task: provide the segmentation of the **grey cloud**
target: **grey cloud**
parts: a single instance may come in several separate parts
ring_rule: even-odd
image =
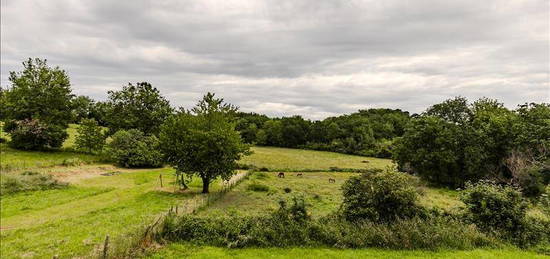
[[[1,84],[8,85],[8,71],[20,69],[20,62],[29,57],[47,57],[52,64],[61,66],[69,72],[76,92],[102,99],[107,89],[117,88],[129,82],[150,81],[166,95],[174,105],[191,106],[205,91],[214,91],[247,111],[260,111],[276,116],[298,113],[310,118],[321,118],[362,108],[387,106],[418,112],[430,105],[456,95],[477,98],[484,96],[501,99],[511,108],[520,103],[550,101],[549,3],[543,0],[509,1],[277,1],[64,1],[47,2],[24,0],[14,1],[2,1]]]

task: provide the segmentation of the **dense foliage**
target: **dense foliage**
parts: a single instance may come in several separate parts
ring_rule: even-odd
[[[10,121],[4,125],[5,130],[10,133],[11,141],[8,143],[10,147],[23,150],[41,150],[59,148],[68,135],[65,128],[60,125],[50,124],[46,124],[37,119],[24,119],[26,120]]]
[[[97,121],[94,119],[82,119],[78,128],[76,137],[75,141],[75,145],[77,150],[85,152],[92,153],[98,152],[102,150],[105,144],[107,136],[104,132],[103,128],[99,126]]]
[[[29,58],[23,65],[24,69],[19,72],[10,72],[9,80],[11,84],[11,88],[1,91],[1,119],[6,120],[5,131],[15,136],[13,147],[27,149],[42,149],[59,147],[67,135],[62,133],[67,127],[72,118],[71,107],[72,96],[69,78],[65,71],[57,67],[48,66],[46,60]]]
[[[533,245],[542,242],[550,242],[550,222],[546,221],[542,221],[535,218],[527,218],[526,214],[528,205],[521,192],[509,186],[501,186],[492,182],[484,181],[480,181],[474,184],[467,184],[465,191],[461,194],[461,199],[466,205],[466,219],[474,223],[482,230],[489,233],[495,233],[504,239],[509,240],[518,245],[523,247]]]
[[[111,142],[107,145],[106,154],[108,156],[119,165],[125,167],[159,167],[163,166],[162,155],[159,150],[159,142],[157,137],[145,135],[144,133],[136,129],[129,130],[120,130],[113,135]]]
[[[532,104],[523,106],[515,111],[509,110],[495,100],[483,98],[469,105],[465,98],[457,97],[431,107],[424,113],[411,121],[403,136],[397,140],[393,154],[401,169],[416,174],[433,183],[456,187],[462,186],[468,181],[490,178],[505,182],[514,181],[523,186],[527,194],[538,194],[548,182],[544,176],[548,170],[550,134],[550,106],[546,104]]]
[[[352,177],[345,182],[342,187],[343,193],[343,200],[341,209],[343,216],[349,221],[368,220],[376,222],[385,221],[392,221],[401,218],[410,218],[418,215],[421,210],[417,204],[418,200],[418,194],[415,188],[414,179],[410,176],[401,172],[387,171],[388,172],[364,173],[360,176]]]
[[[142,82],[135,85],[129,84],[119,91],[108,91],[109,98],[104,107],[101,104],[96,108],[98,113],[104,112],[104,118],[106,125],[112,133],[122,129],[126,130],[133,129],[137,129],[146,134],[158,134],[160,126],[168,116],[172,114],[173,110],[168,101],[160,94],[159,90],[154,87],[150,84],[146,82]]]
[[[400,110],[382,109],[370,109],[347,115],[327,118],[321,121],[314,121],[306,120],[299,116],[286,117],[271,119],[266,116],[252,113],[237,113],[237,128],[246,142],[262,145],[296,148],[302,148],[381,157],[389,157],[391,153],[391,143],[394,138],[402,135],[409,120],[409,114]]]
[[[201,245],[210,245],[234,248],[245,247],[317,247],[322,246],[344,248],[362,248],[375,247],[389,249],[439,249],[443,248],[466,249],[496,245],[496,241],[479,232],[474,226],[465,224],[457,220],[435,216],[422,219],[418,218],[400,219],[389,224],[364,220],[350,222],[341,217],[333,215],[320,218],[313,218],[308,215],[304,201],[296,198],[289,207],[283,202],[279,210],[267,216],[245,217],[234,216],[226,217],[201,217],[190,215],[177,216],[170,214],[165,218],[156,239],[167,241],[186,241]]]
[[[243,143],[239,134],[235,129],[235,125],[233,117],[236,108],[220,99],[215,98],[214,94],[208,93],[203,98],[192,110],[179,112],[178,114],[167,119],[163,125],[159,136],[161,144],[160,146],[166,162],[175,168],[177,172],[181,172],[190,175],[198,175],[203,181],[203,193],[208,193],[210,183],[218,177],[226,180],[230,179],[237,167],[237,161],[248,151],[249,147]]]

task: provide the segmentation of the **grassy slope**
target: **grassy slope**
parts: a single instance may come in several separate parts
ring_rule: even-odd
[[[252,175],[248,181],[242,183],[218,201],[199,213],[202,215],[215,215],[231,213],[250,215],[264,214],[275,210],[279,207],[278,201],[282,199],[289,200],[294,196],[300,196],[304,197],[309,205],[309,210],[313,216],[325,215],[336,210],[341,202],[340,185],[349,177],[356,173],[318,172],[311,172],[303,173],[303,177],[297,177],[295,173],[286,173],[285,178],[278,178],[276,172],[257,172]],[[258,192],[247,189],[249,185],[254,183],[269,186],[269,192]],[[291,188],[291,192],[287,194],[284,190],[285,187]],[[328,183],[329,178],[335,179],[337,183]]]
[[[83,163],[96,163],[100,161],[99,157],[91,155],[66,151],[51,152],[31,151],[22,151],[9,148],[6,144],[0,144],[1,170],[4,171],[19,170],[45,167],[49,167],[57,165],[61,165],[66,161],[70,159],[73,160],[77,159]]]
[[[392,164],[390,160],[384,159],[370,158],[329,152],[294,149],[270,147],[253,147],[251,151],[255,152],[250,156],[244,157],[240,162],[244,164],[248,164],[253,165],[259,168],[265,167],[273,171],[290,171],[313,170],[328,170],[332,167],[360,169],[376,167],[383,168]],[[368,163],[361,162],[368,161]]]
[[[173,187],[166,182],[172,178],[173,169],[159,169],[155,170],[143,170],[111,176],[101,176],[85,179],[72,185],[68,189],[39,191],[6,196],[1,199],[0,204],[2,208],[1,227],[1,253],[4,258],[27,256],[51,257],[56,254],[64,256],[86,255],[109,234],[113,239],[122,234],[128,233],[142,225],[151,222],[155,216],[176,204],[181,204],[186,200],[190,201],[200,190],[200,183],[198,178],[191,185],[191,191],[178,194],[173,193]],[[165,181],[165,187],[161,189],[158,182],[158,177],[161,172]],[[213,184],[213,191],[219,190],[219,184]]]
[[[348,249],[344,250],[327,248],[274,248],[232,249],[205,246],[201,247],[192,246],[184,244],[172,244],[149,258],[244,258],[248,259],[253,258],[382,258],[467,258],[504,258],[508,259],[525,258],[549,258],[536,253],[518,250],[487,250],[479,249],[468,251],[420,251],[416,250],[410,251],[405,250],[401,251],[376,249]]]

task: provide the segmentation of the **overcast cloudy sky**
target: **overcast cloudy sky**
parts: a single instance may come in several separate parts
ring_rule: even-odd
[[[47,58],[51,65],[58,65],[68,71],[75,93],[105,100],[107,90],[118,89],[129,82],[148,81],[161,90],[174,106],[191,107],[206,91],[212,91],[244,109],[274,116],[300,114],[308,118],[317,119],[372,107],[400,108],[414,112],[421,112],[428,106],[459,94],[472,99],[484,96],[498,99],[511,108],[522,102],[550,102],[550,42],[549,37],[550,9],[549,0],[510,1],[467,0],[453,1],[316,1],[281,0],[265,1],[83,1],[65,0],[45,1],[1,0],[1,85],[7,86],[9,71],[20,70],[22,61],[29,57]]]

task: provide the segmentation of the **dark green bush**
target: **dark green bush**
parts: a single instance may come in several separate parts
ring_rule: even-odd
[[[549,216],[550,216],[550,185],[547,185],[545,189],[545,193],[540,196],[538,201],[538,205],[543,211],[545,213]]]
[[[253,182],[247,186],[247,190],[258,192],[265,192],[269,191],[269,187],[266,185],[261,184]]]
[[[414,186],[414,179],[410,176],[406,174],[398,172],[388,171],[389,172],[369,173],[365,173],[357,177],[352,177],[345,182],[342,187],[343,193],[343,202],[341,206],[341,210],[345,218],[352,221],[358,220],[385,221],[391,221],[400,218],[409,218],[417,215],[423,210],[417,205],[418,193]]]
[[[36,119],[26,119],[28,120],[13,121],[6,123],[5,128],[6,132],[10,133],[11,139],[9,143],[10,147],[23,150],[42,150],[59,148],[67,137],[66,127],[55,125],[48,125]]]
[[[159,149],[159,140],[154,136],[147,136],[140,131],[135,129],[132,129],[127,131],[123,130],[118,131],[112,136],[112,140],[107,147],[106,154],[114,161],[121,166],[126,167],[160,167],[163,165],[162,160],[162,155]]]
[[[503,230],[511,232],[517,232],[521,227],[522,222],[525,221],[527,205],[527,203],[522,196],[520,191],[509,186],[504,186],[498,185],[490,181],[481,181],[474,184],[468,183],[461,196],[461,200],[466,204],[468,218],[485,231],[498,230]]]
[[[283,189],[285,193],[289,193],[293,190],[291,188],[287,187],[286,187]]]
[[[2,195],[10,194],[19,192],[30,191],[53,189],[58,189],[67,187],[69,185],[66,183],[60,182],[52,177],[51,175],[42,174],[35,172],[27,171],[20,174],[3,174],[1,181],[1,186],[0,190]]]
[[[530,218],[526,216],[527,206],[527,202],[523,197],[520,191],[510,186],[506,186],[498,185],[490,181],[481,181],[474,184],[468,183],[464,191],[461,196],[461,200],[466,204],[466,212],[464,216],[467,221],[475,223],[482,231],[489,233],[501,239],[509,241],[521,247],[528,247],[546,242],[550,242],[550,222],[541,220],[536,218]]]

